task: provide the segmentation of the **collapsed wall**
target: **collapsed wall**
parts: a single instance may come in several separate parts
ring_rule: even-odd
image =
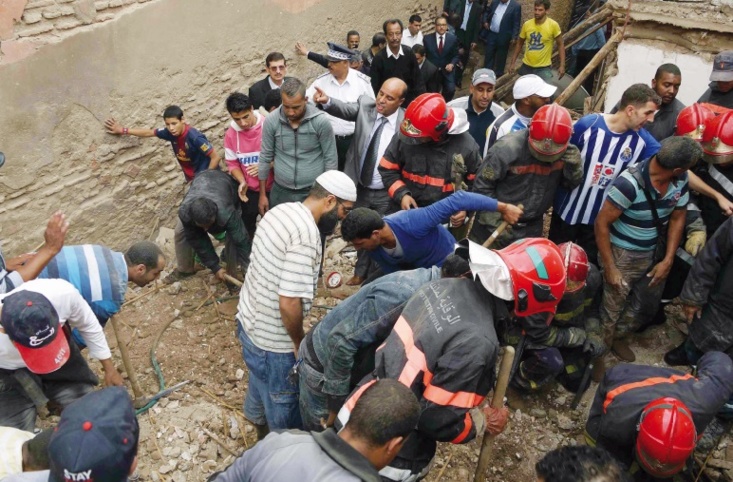
[[[1,49],[5,55],[0,62],[0,149],[8,158],[0,173],[0,234],[6,253],[17,254],[40,243],[47,218],[54,211],[61,208],[72,221],[67,243],[102,243],[121,250],[134,240],[149,237],[159,226],[172,225],[185,183],[169,143],[156,139],[121,138],[104,133],[103,121],[112,115],[125,126],[148,128],[163,126],[161,112],[169,104],[181,105],[190,124],[204,132],[223,156],[223,136],[229,121],[223,102],[230,91],[244,90],[264,76],[264,57],[272,50],[282,51],[288,59],[289,74],[310,81],[324,69],[294,53],[294,43],[300,39],[315,51],[325,51],[325,41],[343,41],[346,31],[356,28],[361,34],[361,48],[366,48],[386,17],[406,19],[417,11],[432,19],[442,1],[378,0],[351,3],[347,9],[340,0],[219,0],[157,0],[139,4],[133,0],[7,0],[0,4],[0,19],[15,18],[10,32],[4,19],[0,25]],[[57,23],[62,16],[74,24],[61,41],[55,41],[60,31]],[[74,13],[83,6],[87,8],[87,25]],[[34,24],[38,26],[34,35],[26,35]],[[53,17],[61,8],[67,15]],[[57,9],[47,15],[44,9]]]
[[[675,63],[682,71],[682,84],[677,98],[685,104],[694,103],[707,88],[714,55],[723,50],[733,50],[733,0],[702,0],[680,1],[648,0],[610,0],[616,21],[616,27],[623,28],[625,13],[629,12],[630,22],[626,27],[626,35],[614,55],[609,56],[604,75],[607,86],[605,110],[610,110],[620,98],[624,90],[633,83],[650,83],[658,66],[665,63]]]

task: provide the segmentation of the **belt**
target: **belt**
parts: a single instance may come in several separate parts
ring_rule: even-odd
[[[359,184],[357,188],[375,192],[387,191],[386,190],[386,188],[373,188],[365,186],[364,186],[361,184]]]
[[[322,373],[324,372],[324,368],[317,356],[313,345],[313,341],[312,336],[305,336],[305,347],[306,347],[304,359],[310,365],[314,368],[319,372]]]
[[[349,134],[351,135],[335,135],[336,138],[344,140],[349,140],[353,138],[354,134]]]

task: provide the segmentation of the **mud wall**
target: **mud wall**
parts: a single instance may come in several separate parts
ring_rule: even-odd
[[[8,41],[23,42],[32,37],[20,37],[40,11],[41,20],[34,24],[58,27],[44,9],[95,7],[95,22],[75,25],[61,41],[52,42],[40,38],[53,30],[38,34],[33,49],[20,59],[4,57],[0,67],[0,147],[8,159],[0,173],[0,235],[7,253],[14,254],[39,244],[47,217],[56,209],[62,209],[71,219],[70,243],[101,243],[121,249],[135,239],[149,237],[158,226],[171,226],[184,188],[183,177],[168,143],[155,139],[122,138],[105,134],[102,122],[112,115],[124,125],[149,128],[162,126],[161,112],[169,104],[181,105],[190,124],[203,131],[221,153],[228,116],[223,104],[227,94],[263,78],[265,54],[276,49],[287,56],[290,74],[308,81],[323,71],[319,66],[294,54],[294,41],[300,40],[316,51],[323,51],[327,40],[343,41],[346,31],[356,29],[362,33],[362,48],[370,44],[370,39],[388,16],[406,20],[412,12],[433,13],[441,1],[383,0],[350,3],[346,9],[340,0],[157,0],[139,4],[133,1],[35,0],[0,0],[0,17],[13,16],[12,32],[4,31]],[[104,22],[100,16],[109,9],[114,16]]]

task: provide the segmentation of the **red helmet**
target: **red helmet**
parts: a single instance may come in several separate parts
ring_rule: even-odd
[[[696,103],[682,109],[678,115],[676,122],[676,127],[675,136],[687,136],[692,138],[697,141],[702,141],[705,126],[709,119],[713,118],[716,115],[709,109],[702,104]]]
[[[709,119],[706,123],[702,139],[702,145],[704,153],[703,157],[709,164],[723,164],[733,161],[733,110]]]
[[[644,470],[651,475],[658,478],[666,478],[680,471],[695,448],[697,437],[696,428],[690,411],[684,403],[674,398],[666,397],[656,399],[648,404],[642,412],[638,426],[638,433],[636,443],[636,458]]]
[[[557,104],[553,103],[541,107],[534,115],[531,120],[529,127],[529,144],[537,154],[543,156],[556,157],[552,159],[537,158],[542,161],[554,162],[558,155],[562,155],[567,149],[573,130],[571,117],[567,109]]]
[[[409,143],[421,143],[422,139],[429,138],[436,143],[444,139],[453,123],[454,119],[454,112],[449,108],[441,95],[436,93],[427,93],[419,96],[411,102],[405,113],[403,122],[400,127],[400,139]]]
[[[520,316],[527,316],[542,312],[555,312],[557,305],[562,297],[566,286],[566,275],[562,256],[557,245],[544,238],[527,238],[516,242],[496,252],[502,259],[507,266],[510,272],[515,303],[515,315]]]
[[[589,269],[589,263],[587,255],[583,248],[572,242],[565,242],[558,246],[561,252],[567,276],[567,284],[565,292],[576,292],[585,287],[585,285]]]

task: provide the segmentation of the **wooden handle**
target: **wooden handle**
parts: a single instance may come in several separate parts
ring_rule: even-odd
[[[500,367],[498,379],[494,390],[494,394],[492,398],[491,405],[494,409],[502,408],[511,369],[513,363],[515,351],[512,346],[505,347]],[[485,474],[492,456],[492,443],[494,436],[485,433],[483,438],[477,467],[474,478],[474,482],[481,482],[485,480]]]
[[[109,320],[113,328],[122,360],[134,395],[136,399],[140,399],[143,395],[138,383],[135,371],[130,360],[125,342],[120,335],[118,325],[115,316],[112,316]]]
[[[486,241],[481,245],[485,248],[488,248],[508,226],[508,221],[503,221]],[[521,209],[525,208],[521,203],[516,206]]]
[[[244,284],[237,279],[227,274],[224,274],[225,279],[238,287],[242,287],[243,285]]]

